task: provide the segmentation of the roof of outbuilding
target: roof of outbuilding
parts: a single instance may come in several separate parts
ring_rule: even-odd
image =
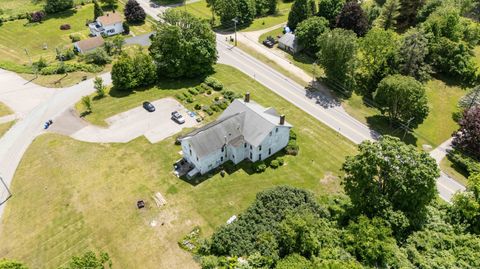
[[[265,108],[254,102],[245,102],[240,99],[235,99],[217,120],[198,129],[182,137],[181,139],[188,139],[196,154],[200,157],[205,156],[219,149],[227,144],[238,146],[246,142],[256,147],[261,144],[267,135],[277,126],[283,126],[292,127],[287,121],[284,125],[280,125],[280,120],[277,112],[272,108]]]
[[[82,51],[80,52],[84,52],[95,49],[103,45],[104,45],[104,40],[101,36],[97,36],[97,37],[90,38],[76,42],[75,45]]]
[[[107,12],[106,14],[97,18],[97,22],[98,21],[104,26],[112,25],[118,23],[123,22],[123,20],[120,14],[116,12],[112,13],[113,12]]]

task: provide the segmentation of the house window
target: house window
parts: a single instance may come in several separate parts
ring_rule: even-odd
[[[250,150],[252,150],[253,149],[251,144],[250,146]]]
[[[271,133],[270,131],[269,136],[272,136],[272,132]]]
[[[271,148],[269,148],[268,153],[270,156],[271,154]]]
[[[224,159],[223,155],[220,160],[222,163]]]
[[[250,159],[252,160],[253,159],[252,152],[250,152]]]
[[[262,150],[262,146],[260,144],[259,149],[260,152]]]
[[[235,155],[232,155],[232,159],[235,159]]]
[[[262,156],[263,155],[259,154],[259,160],[263,159],[262,158]]]
[[[197,161],[199,161],[198,155],[196,158]]]
[[[189,154],[192,155],[192,151],[193,150],[189,149]]]
[[[275,130],[276,133],[278,133],[278,126]]]
[[[221,152],[224,152],[224,147],[225,149],[224,145],[221,149]]]
[[[108,33],[114,33],[115,31],[115,29],[111,29],[106,32]]]
[[[247,143],[244,143],[244,148],[248,147],[247,146]]]

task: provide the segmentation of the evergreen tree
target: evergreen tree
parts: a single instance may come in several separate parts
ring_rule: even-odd
[[[428,40],[423,32],[423,31],[413,28],[403,35],[400,48],[398,54],[399,72],[404,75],[413,77],[420,81],[426,81],[429,77],[429,73],[431,72],[431,68],[426,61],[426,57],[428,54]]]
[[[400,13],[400,4],[399,0],[387,0],[385,4],[383,6],[379,17],[377,20],[377,25],[380,27],[384,28],[385,30],[392,29],[396,29],[397,19],[399,17]]]
[[[136,0],[128,0],[128,1],[125,7],[124,14],[126,19],[128,23],[141,23],[145,21],[146,15],[145,11],[144,10],[139,4]]]
[[[102,9],[97,0],[95,0],[93,1],[94,5],[94,20],[95,20],[99,17],[104,15],[102,14],[104,14]]]
[[[295,0],[288,16],[288,20],[287,24],[289,28],[293,31],[296,29],[297,25],[306,19],[312,16],[316,13],[315,1],[313,0]]]

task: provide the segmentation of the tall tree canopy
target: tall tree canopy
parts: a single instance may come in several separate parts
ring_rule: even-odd
[[[100,1],[104,3],[112,10],[114,10],[117,5],[118,1],[119,0],[102,0]]]
[[[469,109],[465,110],[462,118],[459,122],[460,128],[456,133],[452,142],[455,148],[459,149],[464,152],[480,160],[480,106],[474,106]]]
[[[323,17],[313,16],[299,23],[295,32],[296,37],[300,45],[304,47],[305,50],[311,53],[316,53],[319,49],[317,41],[318,37],[325,32],[329,30],[328,26],[329,24],[327,20]]]
[[[430,72],[431,74],[431,68],[427,62],[426,63],[426,58],[429,52],[428,47],[428,40],[425,36],[425,34],[423,31],[416,28],[412,28],[405,33],[402,37],[400,48],[398,52],[399,72],[404,75],[413,77],[420,81],[426,81],[429,77]]]
[[[212,6],[216,13],[220,18],[222,25],[227,27],[234,26],[233,19],[237,19],[239,25],[247,25],[251,23],[254,19],[256,14],[256,5],[255,0],[215,0]]]
[[[145,21],[146,15],[145,11],[144,10],[139,4],[136,0],[128,0],[127,4],[125,6],[124,14],[126,19],[128,23],[140,23]]]
[[[358,36],[363,36],[368,30],[369,25],[366,15],[359,4],[355,1],[348,1],[342,8],[340,12],[336,18],[336,26],[341,28],[354,31]]]
[[[188,13],[181,11],[170,9],[163,14],[163,22],[159,23],[156,34],[152,36],[152,43],[149,50],[158,67],[158,75],[171,78],[186,77],[194,77],[204,75],[212,71],[213,67],[217,60],[217,56],[215,35],[211,29],[208,22],[202,21]]]
[[[477,234],[480,234],[480,173],[470,175],[468,179],[467,187],[465,192],[461,192],[456,194],[453,199],[452,213],[456,222],[462,224],[467,225],[469,230],[470,231]]]
[[[346,95],[350,95],[353,87],[353,74],[355,67],[355,56],[357,44],[357,39],[355,33],[349,30],[339,29],[335,29],[331,31],[323,33],[318,39],[319,52],[317,54],[319,65],[324,68],[327,79],[327,81],[333,89],[341,92]]]
[[[51,14],[59,12],[72,8],[74,4],[73,0],[46,0],[46,4],[44,8],[45,12],[49,14]]]
[[[403,212],[412,222],[419,221],[419,217],[425,212],[426,206],[436,198],[436,180],[439,175],[439,171],[436,162],[428,153],[419,151],[413,146],[404,144],[399,138],[384,136],[377,142],[366,141],[359,145],[359,154],[347,158],[342,168],[345,172],[344,181],[345,191],[350,198],[354,207],[357,211],[370,217],[383,214],[389,208]]]
[[[277,0],[255,0],[256,6],[256,12],[257,16],[263,16],[273,14],[275,14],[277,10],[277,4],[278,4]]]
[[[374,94],[374,101],[380,106],[380,110],[388,115],[391,123],[398,122],[408,123],[410,127],[415,127],[422,123],[428,115],[429,111],[428,102],[424,86],[413,78],[400,75],[393,75],[385,78],[380,82],[376,91]]]
[[[424,0],[400,0],[401,7],[400,11],[401,13],[398,19],[401,26],[404,29],[415,24],[418,10],[423,6],[424,2]]]
[[[102,14],[104,14],[102,9],[97,0],[95,0],[93,1],[94,5],[94,20],[95,20],[99,17],[104,15]]]
[[[364,96],[368,98],[372,98],[372,94],[376,89],[379,82],[385,77],[396,72],[396,57],[399,44],[399,38],[397,34],[390,30],[384,30],[380,28],[374,28],[368,32],[366,36],[360,39],[358,50],[358,67],[355,72],[355,76],[357,85],[357,91]]]
[[[130,91],[138,87],[150,85],[155,83],[157,74],[155,65],[151,56],[140,51],[133,56],[131,56],[124,54],[120,57],[118,61],[113,64],[111,75],[112,75],[112,83],[115,88],[119,90]]]
[[[333,27],[336,23],[336,18],[337,16],[340,12],[345,3],[345,0],[319,0],[318,9],[318,16],[324,17],[324,18],[328,20],[331,27]]]
[[[290,12],[288,16],[288,20],[287,24],[289,28],[293,31],[296,29],[297,25],[306,19],[312,16],[316,13],[316,5],[314,0],[295,0],[295,1],[292,6]]]
[[[396,29],[397,21],[398,18],[400,14],[400,0],[387,0],[383,7],[382,7],[380,15],[377,20],[377,25],[380,27],[384,28],[385,30],[392,29]]]

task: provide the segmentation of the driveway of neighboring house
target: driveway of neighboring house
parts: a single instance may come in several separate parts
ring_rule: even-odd
[[[125,143],[144,135],[151,143],[155,143],[178,133],[184,128],[191,128],[198,124],[195,119],[187,114],[187,109],[174,99],[170,98],[165,98],[152,102],[156,109],[156,112],[147,112],[139,103],[139,107],[126,111],[105,120],[110,125],[106,128],[89,124],[78,116],[72,109],[66,111],[57,118],[49,131],[71,136],[73,138],[82,141],[100,143]],[[181,125],[171,120],[171,112],[178,111],[185,119],[185,123]]]
[[[150,37],[154,32],[150,32],[152,33],[149,33],[137,36],[132,37],[125,39],[125,44],[129,45],[136,44],[142,46],[150,46],[151,42]]]

